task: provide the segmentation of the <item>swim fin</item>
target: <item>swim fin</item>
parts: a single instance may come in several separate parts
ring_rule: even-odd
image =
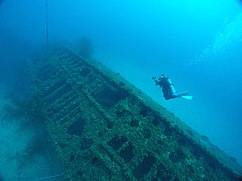
[[[176,94],[177,97],[180,97],[188,100],[192,100],[193,96],[189,95],[189,92],[184,92]]]
[[[180,97],[188,100],[192,100],[193,96],[188,95],[186,96],[180,96]]]

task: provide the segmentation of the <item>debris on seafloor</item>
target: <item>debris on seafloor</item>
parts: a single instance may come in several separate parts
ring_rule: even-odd
[[[192,130],[164,108],[156,103],[150,98],[125,80],[120,75],[116,74],[101,64],[93,60],[83,58],[68,48],[55,46],[49,49],[46,54],[40,55],[30,61],[33,80],[33,93],[42,102],[41,111],[45,118],[45,123],[58,157],[65,170],[64,176],[68,180],[150,180],[154,181],[173,180],[220,180],[237,180],[241,174],[241,167],[228,156],[197,133]]]

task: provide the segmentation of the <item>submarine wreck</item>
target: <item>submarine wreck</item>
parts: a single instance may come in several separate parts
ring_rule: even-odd
[[[242,172],[241,166],[203,136],[195,132],[162,106],[155,102],[148,96],[128,82],[118,74],[107,68],[100,63],[90,58],[84,58],[71,49],[63,46],[52,46],[44,53],[34,57],[29,61],[31,69],[33,88],[33,94],[38,97],[42,105],[40,111],[43,116],[47,131],[58,158],[64,169],[64,176],[66,180],[74,181],[83,180],[99,180],[104,181],[111,180],[120,181],[124,180],[163,181],[228,181],[239,180]]]

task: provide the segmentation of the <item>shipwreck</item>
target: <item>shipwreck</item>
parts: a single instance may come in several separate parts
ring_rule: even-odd
[[[207,181],[222,181],[239,180],[242,172],[240,165],[201,135],[192,130],[181,121],[176,116],[154,101],[140,90],[128,82],[118,74],[109,69],[97,61],[82,57],[69,48],[58,46],[50,47],[48,51],[37,56],[30,61],[33,86],[33,92],[41,101],[41,112],[44,116],[44,120],[51,142],[64,169],[64,177],[68,180],[76,181],[81,180],[125,180],[164,181],[168,180],[179,181]]]

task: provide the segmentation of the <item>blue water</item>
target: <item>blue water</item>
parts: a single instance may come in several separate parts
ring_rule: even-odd
[[[242,163],[242,114],[241,110],[242,104],[242,19],[242,7],[237,0],[200,0],[196,1],[188,0],[184,1],[152,0],[127,0],[107,1],[93,0],[86,1],[80,0],[48,0],[49,42],[61,41],[76,42],[84,36],[91,39],[95,48],[94,57],[125,77],[129,81],[141,89],[155,100],[166,107],[185,122],[190,127],[209,138],[211,142]],[[35,48],[46,45],[45,1],[21,0],[2,0],[0,6],[0,81],[18,91],[24,89],[23,83],[16,78],[15,69],[24,65],[20,64],[26,55],[33,52]],[[175,84],[177,91],[189,91],[194,97],[192,101],[178,99],[165,101],[160,90],[152,82],[151,77],[159,75],[163,73],[169,75]]]

